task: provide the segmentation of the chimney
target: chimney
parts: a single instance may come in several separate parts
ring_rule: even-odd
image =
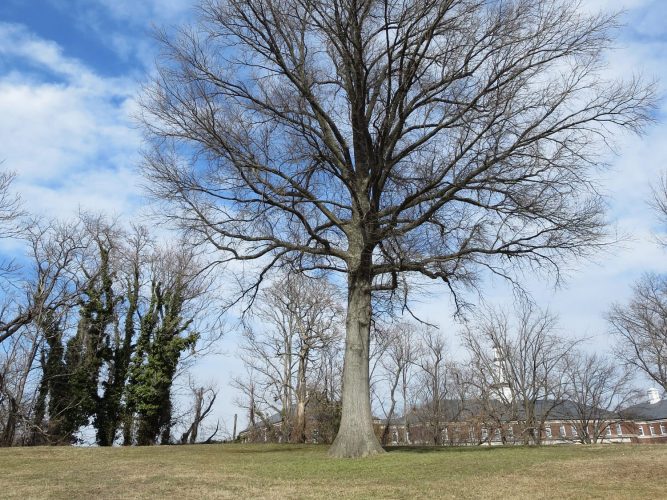
[[[649,400],[648,402],[651,404],[655,404],[661,401],[661,398],[659,392],[656,388],[652,388],[647,391]]]

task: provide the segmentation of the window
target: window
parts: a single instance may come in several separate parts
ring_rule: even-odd
[[[665,428],[665,426],[664,424],[660,424],[660,431],[662,435],[663,435],[667,434],[667,432]]]
[[[645,434],[644,429],[642,425],[639,425],[638,428],[638,435],[640,436],[644,436]]]
[[[649,425],[649,431],[651,436],[654,436],[655,435],[655,431],[653,425]]]
[[[616,432],[617,436],[622,436],[622,427],[620,423],[619,423],[617,424],[616,425]]]
[[[612,435],[611,425],[608,425],[605,432],[606,437],[611,437]]]
[[[546,437],[548,438],[552,438],[552,431],[551,426],[546,426],[545,429]]]
[[[442,440],[443,443],[448,441],[449,439],[448,434],[448,430],[447,428],[443,428],[441,432],[441,436]]]
[[[566,430],[565,425],[562,424],[560,425],[559,434],[561,438],[566,437]]]
[[[576,426],[572,425],[571,427],[572,431],[572,436],[577,438],[578,434]]]
[[[488,437],[488,430],[486,428],[482,428],[482,440],[486,440]]]
[[[513,427],[514,426],[510,425],[507,430],[507,434],[509,439],[513,439],[514,437],[514,432]]]
[[[497,440],[501,440],[501,430],[500,428],[496,428],[495,431],[495,439]]]

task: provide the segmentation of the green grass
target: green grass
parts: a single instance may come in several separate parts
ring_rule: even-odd
[[[667,446],[632,446],[628,445],[543,447],[539,448],[483,448],[395,449],[381,456],[358,460],[340,460],[327,458],[325,446],[259,445],[205,445],[162,447],[90,449],[55,447],[0,449],[0,497],[5,498],[232,498],[240,500],[246,498],[400,498],[667,498]]]

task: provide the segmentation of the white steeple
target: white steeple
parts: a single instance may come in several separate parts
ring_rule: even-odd
[[[659,391],[655,388],[651,388],[647,391],[648,395],[649,403],[651,404],[655,404],[661,401],[661,399]]]
[[[493,361],[493,376],[494,380],[493,387],[495,390],[498,397],[504,401],[512,401],[513,397],[506,374],[500,350],[496,346],[493,349],[494,356]]]

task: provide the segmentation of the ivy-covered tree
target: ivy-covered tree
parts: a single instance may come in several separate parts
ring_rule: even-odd
[[[173,251],[159,257],[164,267],[154,275],[152,280],[150,302],[140,321],[140,331],[133,357],[128,388],[128,412],[133,415],[130,423],[134,425],[133,431],[126,430],[125,441],[128,445],[134,433],[137,444],[144,445],[169,442],[172,423],[171,389],[182,354],[196,345],[199,334],[192,330],[194,314],[188,304],[201,293],[200,282],[193,272],[194,256],[186,252],[180,253]]]
[[[39,444],[45,443],[56,444],[71,441],[71,436],[65,436],[61,427],[68,399],[68,387],[64,361],[63,330],[60,319],[54,311],[48,311],[42,323],[42,328],[45,342],[45,346],[40,357],[40,363],[42,372],[35,409],[32,444]],[[48,412],[48,420],[45,420]]]
[[[148,235],[146,229],[136,227],[129,239],[129,244],[124,261],[126,272],[124,279],[125,316],[123,320],[117,322],[112,342],[107,379],[102,383],[103,393],[100,399],[96,413],[95,423],[97,430],[97,441],[100,446],[109,446],[113,444],[122,421],[124,412],[123,397],[129,373],[136,327],[136,318],[138,311],[140,298],[143,251],[148,242]]]
[[[72,434],[88,423],[91,417],[96,417],[100,398],[98,391],[102,366],[111,358],[110,338],[110,329],[114,326],[115,310],[120,298],[116,296],[113,287],[114,274],[111,267],[110,256],[114,245],[108,232],[96,234],[95,241],[98,252],[99,261],[92,272],[81,268],[87,280],[79,302],[79,319],[76,334],[68,341],[65,356],[65,366],[68,379],[68,396],[69,404],[64,417],[65,430]],[[94,423],[99,436],[99,422],[96,418]]]

